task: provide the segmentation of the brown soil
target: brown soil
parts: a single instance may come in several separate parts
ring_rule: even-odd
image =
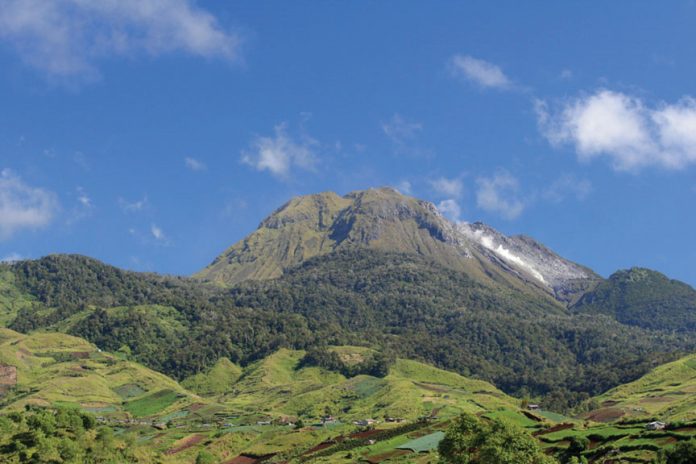
[[[202,441],[206,437],[203,435],[194,435],[181,440],[176,447],[167,450],[165,454],[170,455],[176,454],[189,448],[194,446]]]
[[[573,423],[561,423],[549,428],[542,430],[536,431],[531,434],[534,436],[538,436],[547,434],[552,433],[558,431],[569,429],[573,427]]]
[[[389,452],[380,454],[379,455],[369,456],[364,459],[371,464],[378,464],[384,461],[394,458],[414,453],[409,450],[394,450]]]
[[[624,413],[621,409],[615,408],[605,408],[593,411],[583,417],[597,422],[610,422],[618,419],[622,417]]]

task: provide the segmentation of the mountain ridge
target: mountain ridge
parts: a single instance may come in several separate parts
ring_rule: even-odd
[[[233,285],[244,280],[264,280],[278,277],[287,270],[311,258],[349,247],[357,247],[422,255],[450,268],[467,273],[476,280],[488,284],[501,284],[524,291],[541,291],[565,304],[574,302],[578,295],[590,288],[601,278],[591,270],[563,258],[533,239],[523,236],[508,237],[481,223],[453,223],[446,219],[432,203],[402,194],[392,188],[385,187],[347,193],[343,196],[330,192],[294,197],[260,223],[258,229],[226,250],[194,277],[224,285]]]

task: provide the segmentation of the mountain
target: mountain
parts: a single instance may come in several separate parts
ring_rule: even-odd
[[[297,197],[288,202],[263,221],[257,230],[228,249],[195,277],[225,285],[233,285],[245,280],[260,280],[277,278],[287,270],[313,257],[355,247],[420,255],[452,269],[464,272],[475,280],[489,285],[501,283],[523,291],[542,290],[564,302],[573,301],[574,296],[590,287],[601,278],[590,270],[564,259],[533,240],[524,236],[508,237],[482,224],[454,224],[444,218],[433,204],[404,195],[391,188],[381,188],[349,193],[342,197],[332,192]]]
[[[696,290],[682,282],[670,279],[658,272],[642,268],[634,268],[617,272],[585,294],[571,308],[574,312],[590,314],[604,314],[609,315],[624,324],[646,328],[682,332],[692,332],[696,330]]]
[[[15,331],[51,330],[82,337],[106,351],[120,351],[148,367],[180,380],[205,372],[225,357],[231,364],[217,366],[224,379],[191,377],[189,386],[207,393],[227,388],[225,374],[262,359],[281,348],[301,350],[328,345],[360,345],[488,381],[509,394],[543,396],[546,405],[563,410],[591,396],[643,375],[655,366],[696,348],[696,332],[688,327],[678,332],[665,324],[655,327],[632,324],[604,302],[591,312],[586,305],[591,295],[600,295],[612,279],[605,281],[588,269],[563,258],[529,237],[504,235],[480,223],[455,225],[443,218],[432,204],[399,194],[394,189],[371,189],[342,196],[326,193],[295,198],[266,219],[257,231],[237,244],[194,279],[124,271],[84,256],[64,255],[0,265],[0,319]],[[690,287],[657,279],[650,292],[664,305],[664,324],[670,323],[673,288],[682,287],[687,305]]]

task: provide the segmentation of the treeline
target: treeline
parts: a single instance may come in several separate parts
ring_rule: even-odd
[[[330,345],[363,345],[402,357],[416,359],[469,376],[491,381],[504,391],[522,396],[544,396],[546,408],[564,410],[612,387],[639,377],[657,364],[673,359],[679,352],[694,349],[694,334],[649,330],[623,325],[606,315],[574,315],[548,299],[504,287],[486,288],[464,275],[417,256],[355,249],[314,258],[273,281],[247,282],[227,290],[192,280],[123,271],[80,256],[56,256],[12,265],[17,287],[36,298],[35,307],[21,311],[10,327],[22,331],[59,326],[70,333],[86,338],[105,350],[129,352],[133,359],[179,379],[208,369],[222,356],[243,365],[261,358],[282,347],[301,349]],[[331,359],[318,359],[337,370],[347,369]],[[374,373],[384,372],[384,364],[374,366]]]
[[[382,378],[389,374],[389,368],[396,362],[396,357],[393,352],[376,352],[367,354],[363,360],[354,364],[346,364],[337,353],[324,346],[316,346],[308,349],[298,365],[298,369],[305,367],[320,367],[330,371],[337,372],[347,377],[354,377],[358,375],[367,375]]]

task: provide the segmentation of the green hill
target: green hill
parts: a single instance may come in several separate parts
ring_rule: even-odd
[[[478,413],[500,409],[516,410],[518,401],[504,394],[487,382],[469,379],[419,362],[399,359],[389,370],[389,374],[383,378],[361,375],[350,378],[316,367],[300,367],[300,361],[305,352],[282,349],[270,356],[246,368],[238,382],[232,385],[232,391],[218,400],[232,407],[250,413],[261,411],[270,415],[279,414],[296,417],[320,417],[324,415],[332,415],[348,421],[370,418],[392,417],[412,420],[422,416],[438,415],[451,416],[464,412]],[[342,347],[345,354],[350,348]]]
[[[591,291],[582,296],[571,309],[579,313],[598,314],[609,315],[622,323],[652,329],[686,332],[694,332],[696,328],[696,290],[685,283],[670,279],[656,271],[640,268],[616,272],[606,280],[600,283]]]
[[[696,355],[691,355],[678,360],[658,367],[637,380],[614,388],[595,398],[602,407],[591,412],[590,416],[606,416],[630,418],[654,417],[664,421],[696,421]]]
[[[74,406],[89,411],[123,417],[132,416],[136,417],[159,415],[184,406],[197,399],[176,382],[162,374],[153,371],[140,365],[101,351],[83,339],[59,333],[36,333],[26,336],[7,329],[0,329],[0,365],[14,367],[16,371],[16,385],[5,394],[0,401],[5,409],[17,410],[27,404],[41,406]]]

